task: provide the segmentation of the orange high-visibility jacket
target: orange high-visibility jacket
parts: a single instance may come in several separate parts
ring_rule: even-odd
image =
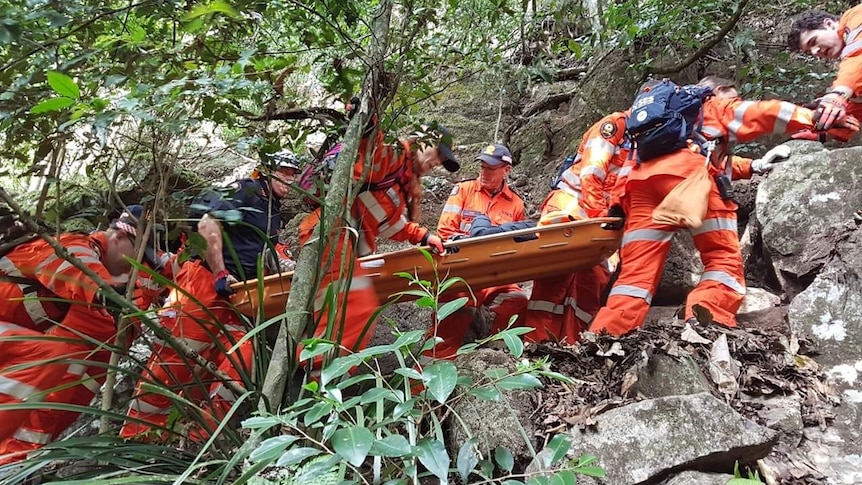
[[[789,133],[813,129],[813,111],[787,102],[777,100],[755,101],[746,101],[739,98],[725,98],[709,97],[704,103],[703,111],[704,121],[701,131],[709,140],[720,140],[720,145],[713,154],[713,160],[724,160],[729,143],[750,141],[764,135]],[[684,178],[692,174],[697,166],[687,154],[678,151],[635,166],[629,176],[629,180],[645,180],[654,175],[673,174]],[[719,169],[711,165],[710,170],[714,173]],[[744,167],[734,167],[739,170]]]
[[[53,248],[44,240],[38,239],[18,246],[0,260],[0,319],[35,330],[44,329],[55,322],[66,327],[75,329],[97,339],[101,335],[112,335],[115,330],[114,318],[97,302],[98,285],[81,271],[56,254]],[[90,235],[76,234],[62,234],[58,239],[59,243],[105,281],[111,282],[112,278],[100,259],[108,246],[104,233],[95,233]],[[67,300],[68,302],[35,300],[36,297]]]
[[[862,97],[862,4],[847,10],[841,17],[838,27],[838,35],[842,38],[844,46],[840,54],[840,62],[836,78],[832,85],[832,89],[848,89],[851,93],[851,98],[857,98]],[[851,99],[855,102],[862,102],[862,99]]]
[[[461,182],[455,185],[442,211],[437,228],[437,233],[440,238],[447,239],[455,235],[469,235],[473,220],[480,215],[486,215],[494,225],[498,225],[510,222],[517,222],[527,219],[522,198],[505,183],[502,190],[497,194],[492,196],[489,192],[483,190],[479,180],[475,179]]]
[[[354,166],[353,180],[359,181],[363,174],[366,150],[370,150],[372,158],[371,170],[363,180],[366,185],[382,184],[380,188],[371,187],[358,194],[351,208],[351,215],[360,233],[359,257],[376,252],[378,236],[396,241],[407,241],[414,244],[421,242],[429,230],[416,222],[407,220],[407,188],[413,175],[413,155],[410,142],[402,141],[399,146],[385,144],[383,134],[379,133],[375,140],[363,139],[359,148],[359,156]]]
[[[582,138],[574,164],[564,172],[556,188],[560,189],[578,198],[581,206],[589,217],[599,217],[605,215],[611,198],[618,199],[620,195],[615,193],[617,189],[621,190],[625,183],[617,184],[618,179],[624,181],[631,169],[629,157],[630,149],[624,137],[628,112],[613,113],[603,118],[589,128]]]

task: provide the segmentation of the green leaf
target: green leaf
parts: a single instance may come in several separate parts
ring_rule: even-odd
[[[561,434],[557,434],[549,441],[546,448],[553,451],[549,465],[554,465],[564,458],[571,447],[571,440],[565,435]]]
[[[254,430],[266,430],[282,423],[276,416],[265,416],[261,417],[259,416],[245,419],[240,423],[243,428]]]
[[[541,381],[537,378],[529,374],[519,374],[519,375],[507,377],[500,380],[495,384],[500,388],[506,390],[522,390],[542,387]]]
[[[392,390],[385,388],[373,388],[362,394],[360,404],[365,405],[371,403],[382,401],[387,399],[394,402],[400,402],[400,401]]]
[[[443,361],[432,364],[423,370],[423,380],[428,391],[434,399],[443,404],[455,389],[457,382],[457,367],[451,362]]]
[[[354,354],[334,359],[332,362],[321,371],[320,380],[322,385],[326,385],[334,379],[345,374],[352,368],[361,363],[362,357]]]
[[[527,483],[527,485],[548,485],[550,484],[550,480],[548,477],[542,476],[538,476],[530,479]]]
[[[440,441],[427,438],[423,438],[415,447],[414,452],[423,466],[430,472],[441,480],[441,483],[447,483],[448,472],[450,460],[444,445]]]
[[[238,16],[238,12],[228,3],[222,0],[215,0],[205,5],[200,4],[194,7],[190,13],[183,19],[187,21],[206,15],[216,13],[220,13],[232,18]]]
[[[300,463],[307,458],[321,454],[322,450],[309,447],[301,447],[297,448],[294,448],[287,451],[280,457],[276,463],[276,466],[286,467]]]
[[[479,462],[478,456],[476,452],[476,448],[477,438],[470,438],[463,443],[460,448],[457,456],[456,465],[459,474],[463,482],[467,483],[469,477]]]
[[[605,478],[605,471],[602,467],[594,466],[587,466],[585,467],[579,467],[575,468],[575,471],[580,474],[598,478]],[[754,483],[759,483],[758,481]]]
[[[441,306],[437,311],[437,317],[438,321],[443,321],[447,317],[464,307],[468,300],[468,297],[461,297],[454,300],[447,302]]]
[[[249,460],[253,462],[270,462],[280,455],[285,449],[298,440],[298,437],[287,435],[283,435],[265,439],[249,456]]]
[[[504,447],[498,446],[494,451],[494,456],[495,460],[502,470],[509,472],[513,469],[514,465],[514,458],[510,451]]]
[[[371,448],[370,454],[374,456],[395,457],[402,457],[411,454],[411,447],[406,438],[400,435],[391,435],[382,439],[374,441]]]
[[[333,409],[333,405],[331,403],[323,401],[324,402],[319,402],[310,408],[303,418],[304,423],[307,427],[317,423],[322,418],[329,415]]]
[[[764,483],[758,480],[753,480],[742,478],[734,478],[728,481],[726,485],[761,485]]]
[[[300,353],[300,361],[307,361],[330,351],[335,346],[331,343],[315,339],[310,339],[303,343],[304,347]]]
[[[550,485],[575,485],[577,481],[575,474],[571,471],[566,470],[555,473],[550,481]]]
[[[38,114],[52,111],[56,111],[70,106],[74,104],[76,100],[65,97],[59,97],[57,98],[51,98],[44,100],[33,107],[30,111],[31,114]]]
[[[496,389],[492,387],[479,387],[468,390],[468,394],[476,397],[483,400],[492,401],[499,401],[501,396],[500,392]]]
[[[78,99],[80,96],[80,92],[78,87],[72,78],[59,72],[53,71],[47,71],[47,81],[51,88],[59,95],[74,99]]]
[[[374,436],[366,427],[359,426],[345,428],[339,429],[333,434],[332,443],[334,450],[354,466],[360,466],[368,455],[374,441]]]
[[[523,353],[524,347],[523,343],[519,337],[507,332],[503,332],[502,336],[505,343],[511,354],[516,358],[520,358]]]
[[[579,467],[583,467],[591,464],[598,460],[598,456],[591,454],[584,454],[578,458],[578,462],[576,466]]]

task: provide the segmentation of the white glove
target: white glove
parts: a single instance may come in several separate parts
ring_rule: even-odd
[[[768,151],[762,158],[753,160],[751,164],[751,168],[754,173],[761,175],[772,170],[777,163],[782,162],[789,158],[790,154],[790,147],[784,144],[781,144]]]

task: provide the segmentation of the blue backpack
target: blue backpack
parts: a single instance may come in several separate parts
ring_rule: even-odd
[[[665,79],[649,90],[638,95],[635,99],[631,109],[631,114],[626,121],[626,133],[636,151],[638,163],[644,162],[671,153],[687,146],[688,140],[700,144],[706,141],[700,131],[703,123],[702,108],[704,100],[712,94],[712,88],[689,85],[680,86],[669,80]]]

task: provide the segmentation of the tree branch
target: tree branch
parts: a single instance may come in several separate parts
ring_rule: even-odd
[[[314,108],[301,108],[282,111],[270,114],[266,114],[256,117],[248,117],[250,121],[294,120],[299,120],[312,119],[320,121],[337,122],[343,122],[347,121],[346,114],[334,109],[321,107]]]
[[[705,43],[690,57],[676,64],[669,66],[659,67],[649,70],[654,74],[672,74],[680,71],[695,62],[721,41],[736,25],[740,19],[742,14],[750,0],[741,0],[736,10],[732,16],[717,34],[709,41]]]

